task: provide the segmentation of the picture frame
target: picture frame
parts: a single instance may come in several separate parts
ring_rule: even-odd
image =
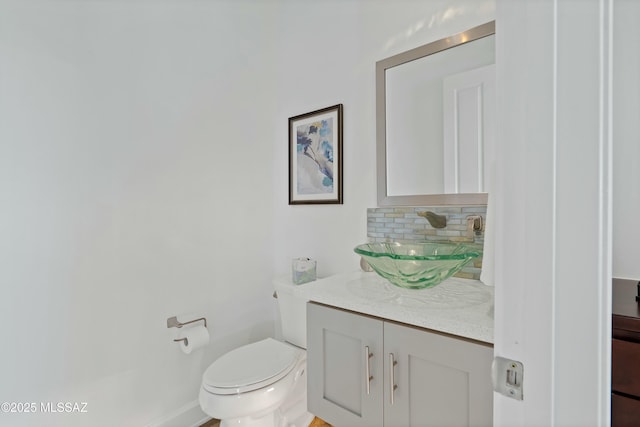
[[[343,105],[339,104],[289,118],[289,205],[306,204],[343,204],[343,182],[342,175],[343,171],[342,150],[343,124],[342,122]]]

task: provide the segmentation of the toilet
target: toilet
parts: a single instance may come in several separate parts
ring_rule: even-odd
[[[221,356],[208,367],[203,376],[199,396],[199,402],[202,409],[206,414],[221,421],[220,427],[239,426],[264,427],[308,427],[314,416],[307,412],[306,389],[306,299],[295,296],[294,285],[288,280],[274,280],[284,342],[269,338],[237,348]]]

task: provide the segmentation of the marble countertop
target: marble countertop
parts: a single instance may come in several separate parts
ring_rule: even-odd
[[[289,277],[276,278],[276,282],[286,285],[297,296],[312,301],[385,319],[425,328],[487,343],[493,343],[494,319],[494,288],[476,280],[453,278],[448,279],[436,287],[418,290],[400,288],[391,284],[386,280],[371,272],[354,271],[335,275],[300,285],[293,285]]]

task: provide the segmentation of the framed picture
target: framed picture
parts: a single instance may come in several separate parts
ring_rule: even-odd
[[[289,118],[289,204],[342,204],[342,104],[329,107]]]

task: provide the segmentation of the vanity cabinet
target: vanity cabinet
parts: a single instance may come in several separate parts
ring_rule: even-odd
[[[635,298],[637,294],[637,281],[620,279],[613,279],[612,358],[612,390],[611,403],[612,427],[637,426],[640,419],[640,366],[638,362],[640,358],[640,305]]]
[[[308,410],[336,427],[349,426],[375,427],[381,426],[491,426],[493,394],[490,375],[493,352],[492,345],[452,337],[423,329],[310,302],[307,307]]]

